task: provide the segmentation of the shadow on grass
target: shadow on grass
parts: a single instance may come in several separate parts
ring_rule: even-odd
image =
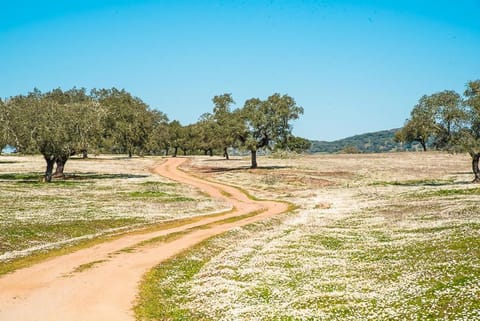
[[[218,173],[225,172],[246,171],[250,171],[254,172],[256,171],[269,170],[282,169],[293,168],[290,166],[259,166],[258,168],[254,169],[250,168],[250,166],[244,166],[232,168],[226,167],[204,167],[198,166],[200,167],[194,167],[196,171],[203,173]]]
[[[87,172],[88,173],[74,174],[67,174],[64,179],[67,180],[90,180],[111,179],[115,179],[136,178],[142,178],[149,177],[149,175],[127,174],[128,173],[110,174],[101,174],[97,173]]]
[[[52,183],[70,182],[79,181],[87,181],[107,179],[114,179],[137,178],[143,178],[148,177],[148,175],[144,175],[126,174],[122,173],[118,174],[110,174],[88,173],[83,173],[79,174],[66,174],[64,178],[53,178]],[[41,181],[45,173],[38,172],[33,173],[0,173],[0,180],[9,181],[13,181],[17,183],[37,183]]]
[[[214,158],[210,159],[204,159],[201,161],[206,162],[219,162],[223,161],[227,162],[244,161],[245,161],[244,159],[240,158],[229,158],[228,160],[224,158]]]
[[[95,161],[95,162],[99,161],[103,161],[122,160],[136,160],[143,157],[135,156],[137,155],[130,157],[122,155],[118,155],[120,156],[112,156],[106,157],[104,156],[100,157],[90,156],[86,158],[78,157],[73,157],[69,158],[69,161],[78,161],[82,162]]]
[[[455,182],[452,180],[432,180],[426,179],[428,180],[418,180],[396,181],[381,181],[372,183],[371,185],[377,185],[388,186],[386,185],[403,186],[411,187],[420,186],[445,186],[457,184],[462,183],[460,182]]]

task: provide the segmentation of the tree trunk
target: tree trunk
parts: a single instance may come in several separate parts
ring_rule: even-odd
[[[130,149],[128,152],[128,157],[131,158],[132,158],[132,152]]]
[[[423,149],[423,151],[427,151],[426,142],[426,141],[422,139],[421,141],[420,139],[420,143]]]
[[[204,155],[207,156],[208,154],[208,149],[204,149]]]
[[[88,158],[88,153],[87,149],[83,149],[82,152],[82,158],[84,159]]]
[[[480,153],[477,153],[472,155],[472,169],[475,176],[474,180],[471,182],[476,183],[480,183],[480,171],[479,167]]]
[[[229,160],[228,148],[226,146],[224,149],[224,157],[227,159],[225,160]]]
[[[174,147],[174,152],[173,157],[177,157],[178,147]]]
[[[255,150],[251,150],[251,167],[252,169],[256,169],[258,166],[256,157],[257,155],[257,151]]]
[[[65,176],[64,173],[64,168],[68,158],[67,156],[60,156],[55,159],[56,167],[55,174],[54,172],[53,177],[58,178],[62,178]]]
[[[45,159],[47,164],[45,173],[44,177],[44,181],[47,182],[51,182],[53,169],[55,162],[55,158],[51,156],[49,157],[45,155],[44,154],[44,159]]]
[[[213,155],[213,149],[210,148],[209,151],[209,156],[212,157]]]

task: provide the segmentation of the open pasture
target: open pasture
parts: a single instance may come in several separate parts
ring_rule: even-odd
[[[236,229],[221,236],[213,238],[158,267],[145,276],[136,310],[138,320],[480,320],[480,190],[477,185],[469,183],[472,178],[469,156],[430,152],[426,153],[412,153],[302,156],[286,159],[272,157],[261,159],[262,169],[248,170],[248,160],[237,159],[228,162],[216,159],[196,158],[189,169],[206,177],[244,188],[257,197],[281,199],[297,204],[297,210],[263,222]]]

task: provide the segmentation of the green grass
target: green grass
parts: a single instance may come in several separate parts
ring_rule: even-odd
[[[167,197],[171,196],[167,193],[160,191],[133,191],[135,192],[130,192],[129,195],[130,197],[147,198]]]
[[[133,198],[149,199],[156,199],[162,202],[188,202],[195,201],[195,199],[190,197],[184,197],[186,196],[172,194],[161,191],[136,191],[128,193],[130,194],[128,195]]]
[[[39,181],[43,175],[43,173],[35,172],[37,173],[0,173],[0,180],[16,181],[20,180],[23,181],[27,180],[32,181]]]
[[[208,321],[217,319],[203,313],[191,310],[184,307],[188,300],[188,282],[194,278],[205,264],[228,247],[228,240],[235,237],[238,232],[233,230],[211,238],[200,243],[195,246],[164,262],[146,274],[140,286],[139,300],[134,308],[135,315],[137,320],[160,320],[183,321],[197,320]],[[254,231],[264,230],[279,224],[281,217],[285,217],[298,208],[292,203],[286,213],[257,223],[252,223],[242,228]],[[256,211],[209,224],[210,226],[238,221],[258,214],[263,211]],[[268,295],[268,289],[258,294],[266,299]]]
[[[85,271],[91,269],[97,265],[101,263],[106,262],[106,260],[96,260],[98,261],[94,261],[80,265],[73,270],[73,273],[80,273]]]
[[[19,221],[9,222],[9,225],[2,227],[2,232],[0,235],[0,252],[6,252],[16,250],[20,248],[26,248],[47,242],[57,242],[55,241],[70,239],[86,235],[98,233],[106,229],[124,227],[146,223],[145,219],[135,218],[115,218],[113,219],[104,219],[78,220],[54,222],[41,222]]]
[[[192,280],[209,261],[228,247],[228,242],[223,242],[224,239],[234,238],[237,233],[236,231],[230,231],[218,236],[214,237],[204,241],[174,257],[164,262],[146,274],[140,286],[139,300],[134,308],[136,319],[145,321],[150,320],[162,320],[181,321],[198,320],[207,321],[216,319],[203,313],[197,311],[193,311],[184,307],[188,300],[188,282]],[[259,229],[265,229],[266,226],[273,226],[279,222],[279,218],[272,218],[267,220],[269,222],[254,223],[244,227],[253,231]]]
[[[170,182],[165,182],[151,181],[147,181],[142,183],[139,185],[145,186],[151,188],[156,188],[168,186],[176,186],[180,185],[178,183]]]
[[[188,301],[186,294],[189,292],[181,286],[189,282],[211,258],[222,251],[223,248],[211,240],[207,240],[193,247],[189,250],[175,257],[168,260],[146,274],[140,288],[139,298],[140,299],[134,309],[137,320],[170,320],[174,321],[203,320],[205,321],[210,320],[206,315],[196,313],[182,306]]]
[[[415,180],[395,181],[379,181],[371,183],[370,185],[377,186],[385,186],[389,185],[398,186],[437,186],[450,185],[454,183],[454,179],[423,179],[419,180]]]
[[[143,178],[148,177],[147,175],[123,174],[116,174],[94,173],[85,173],[71,174],[67,173],[65,178],[58,179],[54,178],[51,183],[46,183],[40,182],[45,174],[41,172],[33,172],[31,173],[0,173],[0,180],[10,181],[25,182],[38,182],[46,185],[62,183],[63,182],[74,181],[91,180],[89,181],[98,180],[110,180],[114,179],[137,178]]]
[[[467,189],[444,189],[433,191],[426,192],[418,195],[427,197],[444,196],[454,196],[475,195],[480,195],[480,188],[469,188]]]

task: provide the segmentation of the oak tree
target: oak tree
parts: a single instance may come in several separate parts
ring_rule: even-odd
[[[281,95],[277,93],[270,96],[265,100],[254,98],[247,100],[241,112],[242,117],[247,128],[241,136],[241,140],[246,148],[251,152],[251,168],[257,168],[257,151],[260,149],[271,149],[276,142],[286,147],[292,128],[291,121],[299,118],[303,112],[303,108],[298,106],[293,98],[287,95]]]

